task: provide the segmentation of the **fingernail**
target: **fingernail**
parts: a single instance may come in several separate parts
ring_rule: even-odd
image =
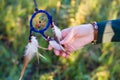
[[[59,53],[56,52],[55,55],[58,56],[59,56]]]
[[[52,50],[52,48],[48,47],[48,50]]]
[[[49,44],[48,49],[48,50],[52,50],[52,48]]]
[[[65,58],[68,58],[69,56],[70,55],[66,54]]]
[[[61,55],[64,57],[66,57],[66,54],[64,53]]]

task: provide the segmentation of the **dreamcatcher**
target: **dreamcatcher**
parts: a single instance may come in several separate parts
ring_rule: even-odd
[[[60,45],[60,41],[62,37],[60,29],[56,26],[54,24],[52,20],[52,17],[47,11],[43,10],[39,10],[37,7],[36,0],[34,0],[35,7],[35,11],[32,15],[30,21],[30,29],[29,42],[26,47],[24,58],[23,66],[22,69],[21,74],[19,80],[21,80],[23,76],[25,70],[28,64],[32,58],[33,58],[36,54],[39,59],[39,56],[45,59],[46,59],[43,55],[38,52],[38,48],[43,48],[41,49],[47,50],[47,49],[40,46],[37,39],[36,38],[33,34],[33,32],[41,34],[42,37],[47,41],[48,41],[51,46],[56,49],[59,50],[65,51],[64,47]],[[49,27],[51,28],[53,33],[54,37],[51,37],[45,34],[45,31],[47,31]]]

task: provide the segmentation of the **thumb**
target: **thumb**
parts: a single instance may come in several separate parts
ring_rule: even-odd
[[[74,35],[74,31],[72,29],[67,35],[60,43],[61,44],[66,44],[72,39]]]

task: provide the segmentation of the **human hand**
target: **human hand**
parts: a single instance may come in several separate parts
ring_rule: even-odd
[[[77,26],[69,28],[67,28],[63,30],[62,31],[62,39],[60,43],[62,44],[60,45],[63,45],[66,51],[67,52],[63,51],[59,51],[55,49],[54,50],[55,55],[59,56],[68,57],[70,53],[77,50],[78,49],[79,49],[92,42],[94,37],[94,30],[92,25],[90,24],[85,24],[83,25]],[[53,48],[49,45],[48,49],[50,50]]]

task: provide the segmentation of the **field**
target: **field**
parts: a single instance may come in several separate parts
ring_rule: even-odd
[[[39,65],[36,58],[35,58],[30,62],[26,70],[24,75],[23,80],[120,80],[120,43],[118,42],[116,43],[107,43],[94,45],[92,44],[87,45],[83,48],[78,50],[78,51],[73,52],[68,59],[66,59],[62,57],[55,56],[53,50],[51,51],[45,51],[39,48],[39,52],[43,54],[47,59],[47,60],[42,59],[41,57]],[[18,80],[22,66],[25,47],[26,46],[28,42],[29,32],[29,20],[31,16],[34,11],[35,6],[34,5],[33,0],[0,0],[0,80]],[[47,11],[51,14],[56,25],[60,27],[60,29],[64,29],[70,27],[82,24],[89,23],[94,21],[98,22],[106,20],[110,20],[120,18],[120,0],[36,0],[39,8]],[[48,47],[48,43],[38,34],[36,34],[37,37],[41,46]],[[50,31],[46,32],[51,35]]]

